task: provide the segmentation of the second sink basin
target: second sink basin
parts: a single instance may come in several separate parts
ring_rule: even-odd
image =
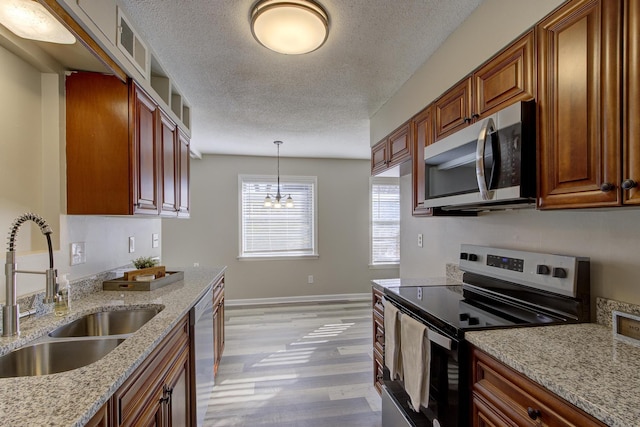
[[[113,335],[129,334],[136,331],[156,315],[160,310],[156,308],[146,308],[142,309],[138,309],[98,312],[87,315],[68,324],[59,327],[48,335],[55,338],[70,337],[106,336]]]
[[[0,357],[0,378],[46,375],[68,371],[85,366],[97,361],[114,349],[125,339],[110,339],[81,340],[73,341],[52,341],[25,346]]]

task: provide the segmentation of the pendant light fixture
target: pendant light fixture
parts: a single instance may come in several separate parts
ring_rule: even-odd
[[[275,197],[275,201],[272,201],[272,196],[269,192],[265,198],[264,205],[266,207],[280,209],[282,206],[281,200],[283,197],[281,196],[280,189],[279,163],[279,146],[284,143],[281,141],[274,141],[277,147],[277,193]],[[284,204],[286,208],[290,208],[294,207],[294,203],[292,198],[289,193]]]
[[[327,38],[329,22],[326,11],[318,4],[310,0],[261,0],[256,3],[251,14],[251,30],[254,37],[258,42],[269,49],[282,54],[295,55],[309,53],[323,45]]]
[[[74,44],[77,40],[72,34],[37,1],[29,0],[2,0],[0,3],[0,23],[12,32],[18,36],[27,39],[62,44]]]

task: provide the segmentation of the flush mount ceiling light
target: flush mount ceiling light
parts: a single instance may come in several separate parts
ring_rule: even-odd
[[[284,143],[281,141],[274,141],[277,147],[277,193],[275,197],[275,202],[272,202],[272,195],[268,193],[265,198],[264,207],[272,207],[278,209],[282,207],[281,199],[284,198],[281,196],[280,189],[279,162],[279,146]],[[287,197],[285,204],[284,202],[285,207],[290,208],[294,207],[294,203],[292,198],[290,194]]]
[[[261,0],[254,7],[251,14],[251,26],[252,34],[258,42],[269,49],[279,53],[294,55],[312,52],[324,44],[328,35],[328,16],[324,9],[318,4],[309,0],[290,0],[286,1],[272,0]]]
[[[0,23],[12,32],[18,36],[27,39],[62,44],[73,44],[77,41],[74,36],[38,2],[31,0],[2,0],[0,3]]]

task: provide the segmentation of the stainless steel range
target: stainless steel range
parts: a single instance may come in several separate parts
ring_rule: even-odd
[[[382,424],[386,427],[405,425],[413,426],[456,427],[469,425],[468,351],[464,336],[466,331],[482,329],[535,326],[589,321],[590,299],[590,263],[588,258],[511,250],[472,245],[462,245],[459,266],[464,271],[463,284],[459,286],[389,287],[384,290],[386,300],[398,309],[400,313],[419,321],[427,327],[430,342],[429,361],[429,390],[428,407],[421,406],[419,412],[414,412],[409,405],[409,397],[405,391],[403,381],[389,379],[389,372],[385,367],[385,384],[383,388]]]

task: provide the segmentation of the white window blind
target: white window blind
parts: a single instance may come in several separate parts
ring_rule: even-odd
[[[315,232],[316,228],[315,219],[315,197],[316,177],[280,177],[280,188],[283,199],[283,208],[264,207],[265,196],[270,193],[273,200],[277,192],[277,177],[253,176],[242,175],[239,177],[241,196],[241,242],[240,257],[269,257],[317,255]],[[294,202],[294,208],[284,208],[284,199],[290,194]]]
[[[371,178],[371,264],[396,264],[400,262],[400,190],[398,180],[392,180],[376,178]]]

